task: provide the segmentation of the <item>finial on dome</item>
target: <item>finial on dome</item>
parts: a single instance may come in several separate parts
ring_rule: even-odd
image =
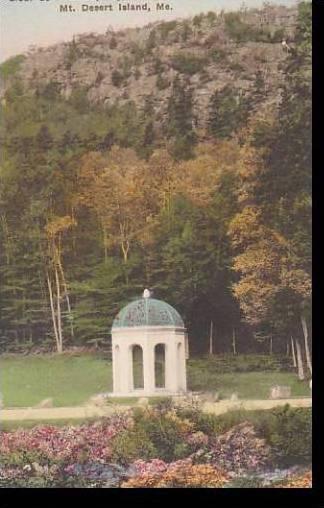
[[[151,294],[152,293],[148,290],[150,289],[145,289],[143,293],[143,298],[150,298]]]

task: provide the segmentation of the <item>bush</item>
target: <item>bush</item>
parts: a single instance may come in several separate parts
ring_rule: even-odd
[[[121,485],[122,487],[131,488],[153,488],[151,487],[160,488],[180,488],[221,487],[229,480],[225,472],[208,464],[204,465],[193,465],[190,460],[184,460],[169,465],[166,470],[159,472],[148,472],[131,479]]]
[[[10,58],[4,62],[0,65],[0,75],[2,79],[6,79],[11,76],[12,76],[18,72],[22,63],[25,59],[25,55],[17,55],[17,56]]]
[[[158,74],[156,82],[156,85],[159,90],[163,90],[169,87],[169,80],[165,78],[160,74]]]
[[[242,21],[238,13],[229,13],[225,15],[225,29],[229,36],[237,42],[245,42],[249,41],[271,43],[280,42],[284,36],[284,28],[277,29],[273,35],[269,29],[263,29],[257,28]]]
[[[209,57],[213,62],[217,62],[224,61],[226,58],[226,51],[220,48],[212,48],[209,52]]]
[[[272,410],[270,416],[265,419],[262,419],[258,426],[259,435],[263,435],[272,448],[274,459],[280,466],[287,466],[299,464],[307,464],[311,462],[312,450],[311,441],[312,443],[312,428],[311,409],[301,409],[303,408],[294,409],[287,405],[282,408],[280,407]]]
[[[158,27],[158,29],[160,33],[162,41],[165,41],[171,31],[173,31],[177,26],[177,21],[170,21],[168,22],[162,22]]]
[[[109,46],[109,47],[111,50],[116,49],[118,44],[116,38],[114,36],[110,39]]]
[[[137,426],[135,429],[124,431],[113,440],[112,447],[112,459],[122,464],[127,464],[139,458],[146,460],[152,459],[158,455],[153,443],[145,430]]]
[[[177,416],[175,411],[157,410],[141,410],[134,413],[134,418],[135,426],[141,428],[149,437],[157,452],[156,456],[168,462],[174,460],[185,457],[190,451],[190,448],[184,441],[185,436],[193,429],[193,425],[187,420],[182,420]]]
[[[193,54],[177,53],[173,58],[171,63],[173,68],[179,72],[183,74],[193,75],[199,72],[203,69],[206,64],[206,58],[201,57]]]
[[[230,372],[236,373],[270,371],[293,371],[292,359],[286,356],[274,355],[273,356],[267,355],[216,355],[212,357],[189,360],[188,364],[189,368],[195,368],[198,370],[203,370],[209,373],[215,373],[222,374]]]
[[[114,70],[112,73],[111,80],[112,78],[112,84],[116,87],[118,87],[122,85],[124,78],[124,77],[118,70]]]

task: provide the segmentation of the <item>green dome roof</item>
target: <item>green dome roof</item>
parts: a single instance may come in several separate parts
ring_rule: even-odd
[[[163,301],[151,298],[146,296],[129,304],[122,309],[121,310],[116,317],[111,328],[150,326],[171,326],[184,328],[184,323],[179,313],[169,304]]]

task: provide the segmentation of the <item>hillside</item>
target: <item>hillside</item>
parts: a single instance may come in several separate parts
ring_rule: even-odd
[[[121,105],[133,100],[140,109],[144,106],[146,96],[153,97],[155,124],[159,126],[165,115],[174,80],[177,75],[192,92],[193,110],[197,128],[205,128],[208,117],[209,100],[215,90],[221,90],[227,85],[236,89],[238,94],[250,97],[251,108],[261,105],[255,100],[262,90],[262,104],[278,105],[283,77],[281,66],[287,55],[281,44],[283,37],[293,43],[297,9],[269,5],[260,10],[242,10],[236,13],[207,13],[189,19],[151,24],[145,27],[115,32],[109,30],[103,35],[90,33],[76,36],[72,42],[59,44],[46,48],[32,48],[27,54],[13,58],[2,65],[2,95],[15,77],[19,76],[31,94],[49,85],[53,87],[68,100],[75,90],[82,90],[92,104],[111,106],[117,103]]]
[[[310,320],[311,228],[311,3],[299,2],[298,10],[269,6],[262,9],[219,14],[209,13],[188,19],[100,35],[83,34],[66,43],[43,49],[35,48],[0,65],[2,79],[0,137],[0,245],[0,315],[0,350],[16,352],[39,346],[60,351],[73,345],[109,345],[111,324],[118,311],[148,288],[177,309],[187,325],[191,352],[243,352],[287,353],[290,347],[304,347],[306,325]],[[286,37],[288,48],[281,43]]]

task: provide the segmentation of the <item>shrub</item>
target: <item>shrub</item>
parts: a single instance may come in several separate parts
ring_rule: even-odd
[[[311,462],[311,456],[312,452],[311,448],[312,430],[311,409],[301,409],[303,408],[294,409],[287,405],[283,407],[275,408],[265,420],[263,417],[258,425],[258,430],[259,434],[264,436],[267,441],[273,449],[274,460],[281,466],[288,466],[298,464],[306,464]]]
[[[166,488],[187,487],[191,488],[208,487],[222,487],[228,480],[227,476],[225,472],[208,464],[204,465],[193,465],[189,459],[186,460],[180,461],[168,465],[165,470],[154,472],[148,472],[124,482],[121,486],[125,488],[153,488]]]
[[[114,70],[112,73],[111,80],[112,78],[112,84],[116,87],[118,87],[122,85],[124,78],[124,77],[118,70]]]
[[[17,55],[17,56],[10,58],[4,62],[0,65],[0,75],[2,79],[6,79],[11,76],[12,76],[18,72],[22,63],[25,59],[25,55]]]
[[[202,370],[213,373],[216,371],[220,374],[231,372],[240,372],[277,371],[291,371],[293,367],[291,358],[286,356],[274,355],[223,355],[216,355],[212,357],[189,360],[188,364],[189,369],[194,367],[198,370]]]
[[[148,460],[157,456],[157,451],[147,433],[141,428],[135,428],[135,429],[122,432],[113,440],[112,447],[112,458],[122,464],[127,464],[140,458],[144,460]]]
[[[206,16],[207,19],[210,24],[213,24],[217,18],[217,14],[215,12],[211,11],[209,11]]]
[[[159,90],[163,90],[169,87],[169,81],[166,77],[165,79],[161,74],[158,74],[156,82],[156,85]]]
[[[175,459],[181,458],[190,453],[191,448],[190,445],[185,443],[184,439],[194,428],[193,424],[188,419],[182,419],[177,416],[176,411],[170,410],[171,411],[152,409],[134,411],[134,422],[135,428],[140,428],[148,435],[157,452],[157,456],[163,460],[167,461],[171,461]]]
[[[214,62],[219,62],[226,59],[226,51],[220,48],[212,48],[209,52],[208,54],[210,59]]]
[[[179,54],[174,55],[171,63],[173,68],[179,72],[183,74],[193,75],[201,71],[204,67],[206,63],[206,58],[201,57],[193,54],[177,53]]]
[[[211,450],[205,454],[205,460],[228,470],[238,472],[243,471],[254,470],[263,466],[269,462],[270,453],[270,449],[265,440],[257,436],[254,426],[248,422],[244,422],[237,425],[224,434],[218,436],[215,440]],[[203,454],[201,457],[204,458]]]
[[[111,50],[116,49],[118,44],[116,38],[114,36],[110,39],[109,46],[109,47]]]
[[[253,27],[247,24],[242,21],[240,15],[237,13],[226,13],[225,16],[225,29],[229,36],[237,42],[245,42],[252,39],[250,38],[254,36],[254,32]]]
[[[177,21],[170,21],[168,22],[162,22],[158,27],[158,29],[160,33],[162,41],[165,41],[171,31],[173,31],[177,26]]]

